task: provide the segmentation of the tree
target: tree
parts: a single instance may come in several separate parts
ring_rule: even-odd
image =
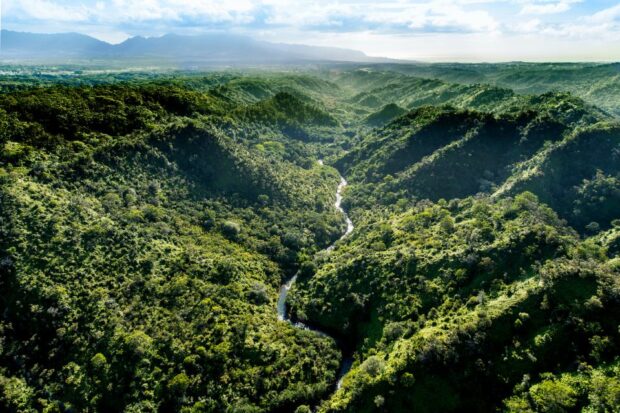
[[[241,227],[239,223],[232,221],[228,220],[223,222],[221,228],[223,235],[232,240],[236,240],[241,231]]]

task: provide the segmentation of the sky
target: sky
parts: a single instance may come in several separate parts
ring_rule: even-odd
[[[360,50],[369,55],[427,61],[569,61],[586,60],[601,61],[620,60],[620,1],[595,0],[409,0],[369,1],[364,0],[1,0],[2,29],[43,33],[80,32],[115,44],[133,36],[158,36],[169,33],[190,34],[218,31],[244,34],[267,41],[341,47]]]

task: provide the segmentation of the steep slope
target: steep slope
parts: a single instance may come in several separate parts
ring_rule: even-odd
[[[345,71],[334,76],[333,80],[356,92],[348,101],[354,104],[372,109],[378,109],[387,104],[396,104],[401,107],[411,109],[425,105],[438,105],[447,104],[462,108],[492,110],[499,110],[503,106],[511,103],[517,99],[514,92],[508,89],[503,89],[483,84],[460,85],[455,83],[447,83],[440,80],[408,76],[392,72],[384,72],[369,70],[360,69],[353,71]]]
[[[552,210],[539,204],[534,195],[524,194],[495,202],[470,199],[435,204],[423,203],[402,213],[384,215],[376,212],[358,223],[356,233],[322,261],[313,277],[298,281],[291,302],[298,317],[337,332],[355,349],[353,369],[345,378],[341,389],[320,408],[324,412],[420,411],[424,412],[491,411],[499,408],[526,375],[536,380],[541,373],[574,371],[577,361],[595,366],[613,360],[620,337],[617,330],[617,316],[620,312],[618,266],[607,260],[603,250],[588,243],[582,245],[573,231],[565,226]],[[610,400],[599,405],[613,408],[615,402]],[[551,393],[543,393],[541,397],[553,397]]]
[[[304,168],[281,157],[252,149],[251,126],[221,115],[231,104],[215,97],[178,88],[160,88],[149,84],[113,87],[40,89],[2,96],[0,147],[0,303],[2,340],[0,378],[2,411],[36,411],[41,409],[111,411],[168,411],[184,409],[211,410],[290,411],[300,404],[309,404],[323,397],[334,384],[341,354],[332,339],[277,321],[275,306],[280,282],[298,266],[299,258],[331,242],[341,234],[342,218],[332,207],[339,174],[327,167]]]
[[[419,77],[438,79],[448,82],[464,84],[483,83],[511,89],[518,93],[529,94],[538,94],[554,91],[560,91],[569,92],[584,99],[589,103],[600,107],[616,116],[620,115],[620,63],[548,63],[542,64],[519,62],[495,64],[431,64],[393,65],[379,66],[376,70],[388,70]]]
[[[565,94],[548,94],[538,97],[525,97],[504,108],[501,113],[491,113],[442,107],[424,107],[413,111],[382,128],[372,131],[352,150],[335,163],[352,181],[349,206],[368,206],[374,203],[391,204],[402,198],[411,198],[436,200],[466,197],[478,193],[491,193],[499,186],[515,178],[515,169],[526,161],[539,162],[553,142],[562,142],[570,140],[569,134],[577,127],[591,125],[604,118],[604,114]],[[596,171],[597,165],[607,162],[594,156],[584,162]],[[525,187],[545,199],[543,194],[531,188]],[[578,150],[569,152],[578,158]],[[543,185],[544,190],[551,190],[549,186]],[[592,177],[583,175],[581,179]]]
[[[406,113],[406,110],[395,104],[391,103],[386,105],[378,111],[370,115],[365,119],[365,123],[372,127],[382,126],[388,123],[394,119],[399,117]]]
[[[239,115],[242,120],[246,122],[256,122],[271,125],[289,136],[304,140],[310,140],[317,139],[321,134],[313,135],[312,130],[316,131],[316,128],[335,129],[340,124],[335,118],[318,107],[316,103],[302,97],[298,97],[286,92],[280,92],[268,99],[264,100],[240,110]]]
[[[527,190],[538,194],[542,201],[548,204],[577,229],[595,234],[600,229],[609,228],[613,219],[618,218],[618,207],[620,200],[620,126],[616,124],[601,123],[585,129],[578,130],[564,140],[547,148],[539,155],[519,166],[516,172],[493,196],[501,196],[509,193],[514,194]]]

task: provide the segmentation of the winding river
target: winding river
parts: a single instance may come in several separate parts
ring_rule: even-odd
[[[299,328],[313,331],[324,336],[329,336],[329,334],[298,321],[293,321],[288,317],[286,309],[286,301],[290,290],[296,281],[298,275],[296,274],[281,286],[277,304],[277,311],[278,319],[284,321],[289,322]],[[340,182],[336,191],[336,199],[334,207],[344,215],[347,227],[344,233],[339,239],[340,240],[348,236],[353,231],[354,227],[353,222],[341,206],[342,202],[342,193],[348,182],[340,175]],[[351,368],[353,359],[349,357],[345,357],[341,364],[336,387],[337,389],[341,387],[343,377]],[[335,242],[325,249],[325,251],[332,251],[335,247]],[[323,161],[319,159],[318,163],[323,166]]]

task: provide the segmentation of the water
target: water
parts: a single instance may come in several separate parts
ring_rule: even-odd
[[[298,275],[297,273],[281,286],[277,304],[277,315],[279,320],[290,322],[296,327],[314,331],[322,335],[327,336],[329,335],[315,328],[312,328],[301,322],[294,322],[287,316],[286,305],[286,301],[291,288],[297,280]],[[340,175],[340,182],[336,191],[336,199],[334,207],[344,215],[347,227],[344,233],[339,239],[340,240],[348,236],[353,231],[354,227],[353,222],[341,206],[342,202],[342,193],[348,182]],[[338,375],[338,379],[336,387],[338,390],[341,386],[344,375],[350,370],[353,362],[353,358],[345,358],[342,362],[341,368]],[[325,249],[331,252],[335,247],[335,242]],[[323,166],[323,161],[319,159],[318,163]]]
[[[340,389],[342,386],[343,381],[344,377],[348,372],[351,368],[353,363],[353,358],[349,357],[343,359],[340,370],[338,376],[339,377],[337,382],[336,389]]]
[[[278,319],[282,321],[289,321],[286,314],[286,299],[290,290],[292,286],[295,282],[297,278],[297,273],[285,283],[281,286],[278,300],[277,305],[277,311]]]
[[[342,193],[343,189],[347,186],[347,181],[341,176],[340,178],[341,180],[336,193],[336,201],[334,205],[336,209],[344,215],[347,227],[344,233],[339,240],[340,240],[348,236],[353,230],[354,226],[352,221],[348,215],[341,206],[342,202]],[[325,250],[330,251],[335,248],[335,243],[331,245]]]

